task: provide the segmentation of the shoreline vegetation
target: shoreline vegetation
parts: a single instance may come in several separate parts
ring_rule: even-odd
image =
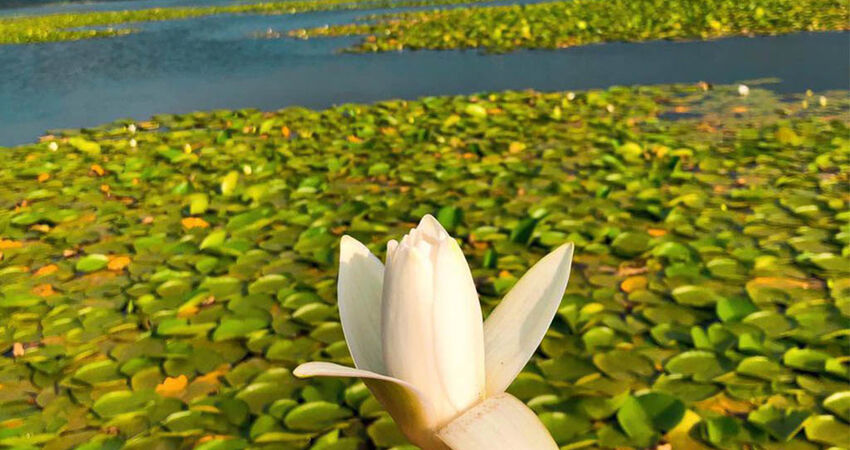
[[[340,236],[349,233],[383,257],[387,240],[409,229],[418,217],[431,212],[459,241],[472,269],[485,315],[536,259],[566,241],[577,245],[571,278],[556,319],[535,356],[508,390],[537,413],[559,445],[571,448],[720,448],[807,449],[848,446],[850,377],[846,352],[850,322],[850,152],[848,91],[779,95],[756,86],[710,86],[703,83],[569,92],[514,91],[342,105],[324,110],[293,107],[269,113],[250,109],[156,116],[144,122],[120,121],[89,129],[57,131],[34,144],[1,149],[6,160],[0,174],[0,404],[0,445],[24,449],[85,450],[194,448],[198,450],[387,448],[406,445],[397,428],[359,380],[296,379],[290,371],[301,362],[318,359],[351,365],[336,309],[336,261]]]
[[[80,30],[74,28],[99,27],[111,27],[125,24],[158,21],[186,19],[223,14],[293,14],[318,11],[394,8],[472,3],[477,0],[290,0],[282,1],[232,5],[226,6],[157,8],[121,11],[107,11],[72,13],[64,13],[36,16],[0,17],[0,45],[69,41],[120,36],[136,32],[133,28]]]
[[[372,23],[356,23],[290,31],[290,36],[304,39],[323,36],[367,35],[360,43],[346,50],[353,52],[375,52],[422,49],[484,49],[490,52],[507,52],[522,48],[551,49],[614,41],[634,42],[663,39],[679,40],[708,39],[732,36],[770,35],[802,31],[850,30],[850,4],[842,0],[712,0],[691,2],[676,0],[572,0],[528,5],[496,6],[479,6],[461,9],[388,14],[372,17]]]

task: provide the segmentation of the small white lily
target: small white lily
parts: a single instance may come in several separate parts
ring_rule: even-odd
[[[517,450],[558,449],[556,444],[536,415],[523,403],[504,392],[531,357],[544,336],[558,308],[569,278],[573,249],[572,243],[563,245],[543,258],[522,277],[483,324],[480,304],[471,273],[460,247],[433,216],[427,215],[399,242],[388,242],[386,268],[363,244],[348,236],[342,237],[338,287],[339,310],[343,329],[356,369],[326,362],[310,362],[296,367],[294,374],[299,377],[320,376],[359,377],[387,410],[411,442],[427,450]]]

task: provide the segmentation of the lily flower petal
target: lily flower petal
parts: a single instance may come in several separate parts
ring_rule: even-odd
[[[340,259],[338,289],[338,305],[344,336],[356,367],[378,373],[385,373],[381,339],[381,301],[384,273],[384,267],[378,258],[371,253],[367,247],[355,239],[347,235],[342,237],[340,245]]]
[[[542,340],[557,311],[569,278],[574,247],[572,242],[561,246],[541,259],[521,278],[490,315],[484,323],[484,332],[487,398],[504,392],[531,357]]]
[[[434,435],[433,429],[436,422],[430,402],[412,385],[402,380],[375,373],[370,371],[351,368],[328,362],[309,362],[298,366],[292,373],[299,378],[318,376],[329,377],[350,377],[361,378],[376,398],[390,414],[404,434],[414,443],[424,448],[447,449]]]
[[[458,411],[462,411],[484,399],[485,389],[485,366],[483,326],[483,319],[480,303],[472,275],[467,262],[459,245],[453,238],[449,237],[439,246],[434,264],[434,301],[433,312],[438,329],[435,333],[435,346],[439,356],[437,363],[449,400]]]
[[[384,358],[388,375],[407,381],[423,393],[432,404],[439,424],[445,423],[483,398],[484,383],[483,370],[483,333],[480,308],[474,284],[465,259],[457,244],[432,216],[425,216],[418,227],[405,236],[394,250],[385,273],[382,310],[382,335]]]
[[[523,403],[511,395],[503,393],[494,397],[490,397],[467,411],[438,431],[438,436],[454,450],[557,450],[558,446],[536,414]]]

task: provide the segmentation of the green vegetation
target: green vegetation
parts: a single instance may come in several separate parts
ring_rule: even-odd
[[[722,0],[694,1],[670,0],[570,0],[520,6],[482,7],[385,15],[377,18],[374,23],[342,25],[290,32],[294,36],[304,38],[321,36],[368,34],[365,40],[350,50],[362,52],[370,52],[409,49],[437,49],[482,48],[496,52],[504,52],[522,48],[561,48],[607,41],[642,41],[660,39],[709,39],[727,36],[786,33],[800,31],[850,30],[850,6],[843,0]]]
[[[344,9],[370,9],[464,3],[477,0],[288,0],[283,1],[225,6],[144,9],[140,10],[54,14],[53,15],[0,18],[0,45],[60,41],[68,41],[125,35],[136,31],[130,28],[111,29],[105,28],[79,30],[74,28],[95,27],[107,27],[129,23],[185,19],[222,14],[252,13],[257,14],[293,14],[314,11],[322,11]]]
[[[248,110],[159,116],[129,128],[125,122],[48,136],[41,143],[6,149],[0,177],[0,386],[0,445],[20,449],[127,449],[357,448],[367,441],[380,448],[403,444],[400,434],[360,381],[332,379],[296,380],[289,371],[302,360],[330,360],[351,365],[338,320],[335,298],[336,255],[341,234],[352,234],[383,256],[386,241],[401,236],[423,213],[433,213],[463,243],[487,312],[532,263],[563,241],[576,242],[576,257],[566,297],[540,351],[509,390],[536,410],[560,444],[578,447],[647,447],[662,439],[677,449],[719,448],[804,449],[848,445],[850,289],[850,150],[847,91],[780,99],[760,88],[741,98],[732,87],[667,86],[570,93],[512,92],[342,106],[320,112],[296,107],[270,113]]]

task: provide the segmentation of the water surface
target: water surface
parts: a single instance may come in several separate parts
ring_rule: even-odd
[[[59,2],[26,0],[6,2],[0,0],[0,17],[9,16],[36,15],[52,14],[74,12],[111,11],[131,10],[155,8],[203,6],[210,6],[246,3],[256,3],[258,0],[101,0],[97,1],[83,0],[75,0]]]
[[[320,39],[305,41],[290,39],[258,39],[253,36],[270,28],[280,30],[348,22],[367,13],[360,11],[332,11],[279,16],[227,15],[142,24],[142,32],[119,38],[0,47],[0,85],[0,146],[31,142],[48,129],[87,127],[125,117],[145,119],[156,113],[181,113],[208,109],[254,107],[271,110],[293,105],[321,108],[334,104],[509,89],[568,90],[624,85],[706,81],[720,83],[775,76],[783,81],[770,87],[781,92],[848,88],[850,73],[847,57],[849,32],[803,33],[775,37],[733,38],[703,42],[608,43],[553,51],[520,51],[499,56],[475,51],[424,51],[375,54],[339,54],[335,52],[357,38]]]

